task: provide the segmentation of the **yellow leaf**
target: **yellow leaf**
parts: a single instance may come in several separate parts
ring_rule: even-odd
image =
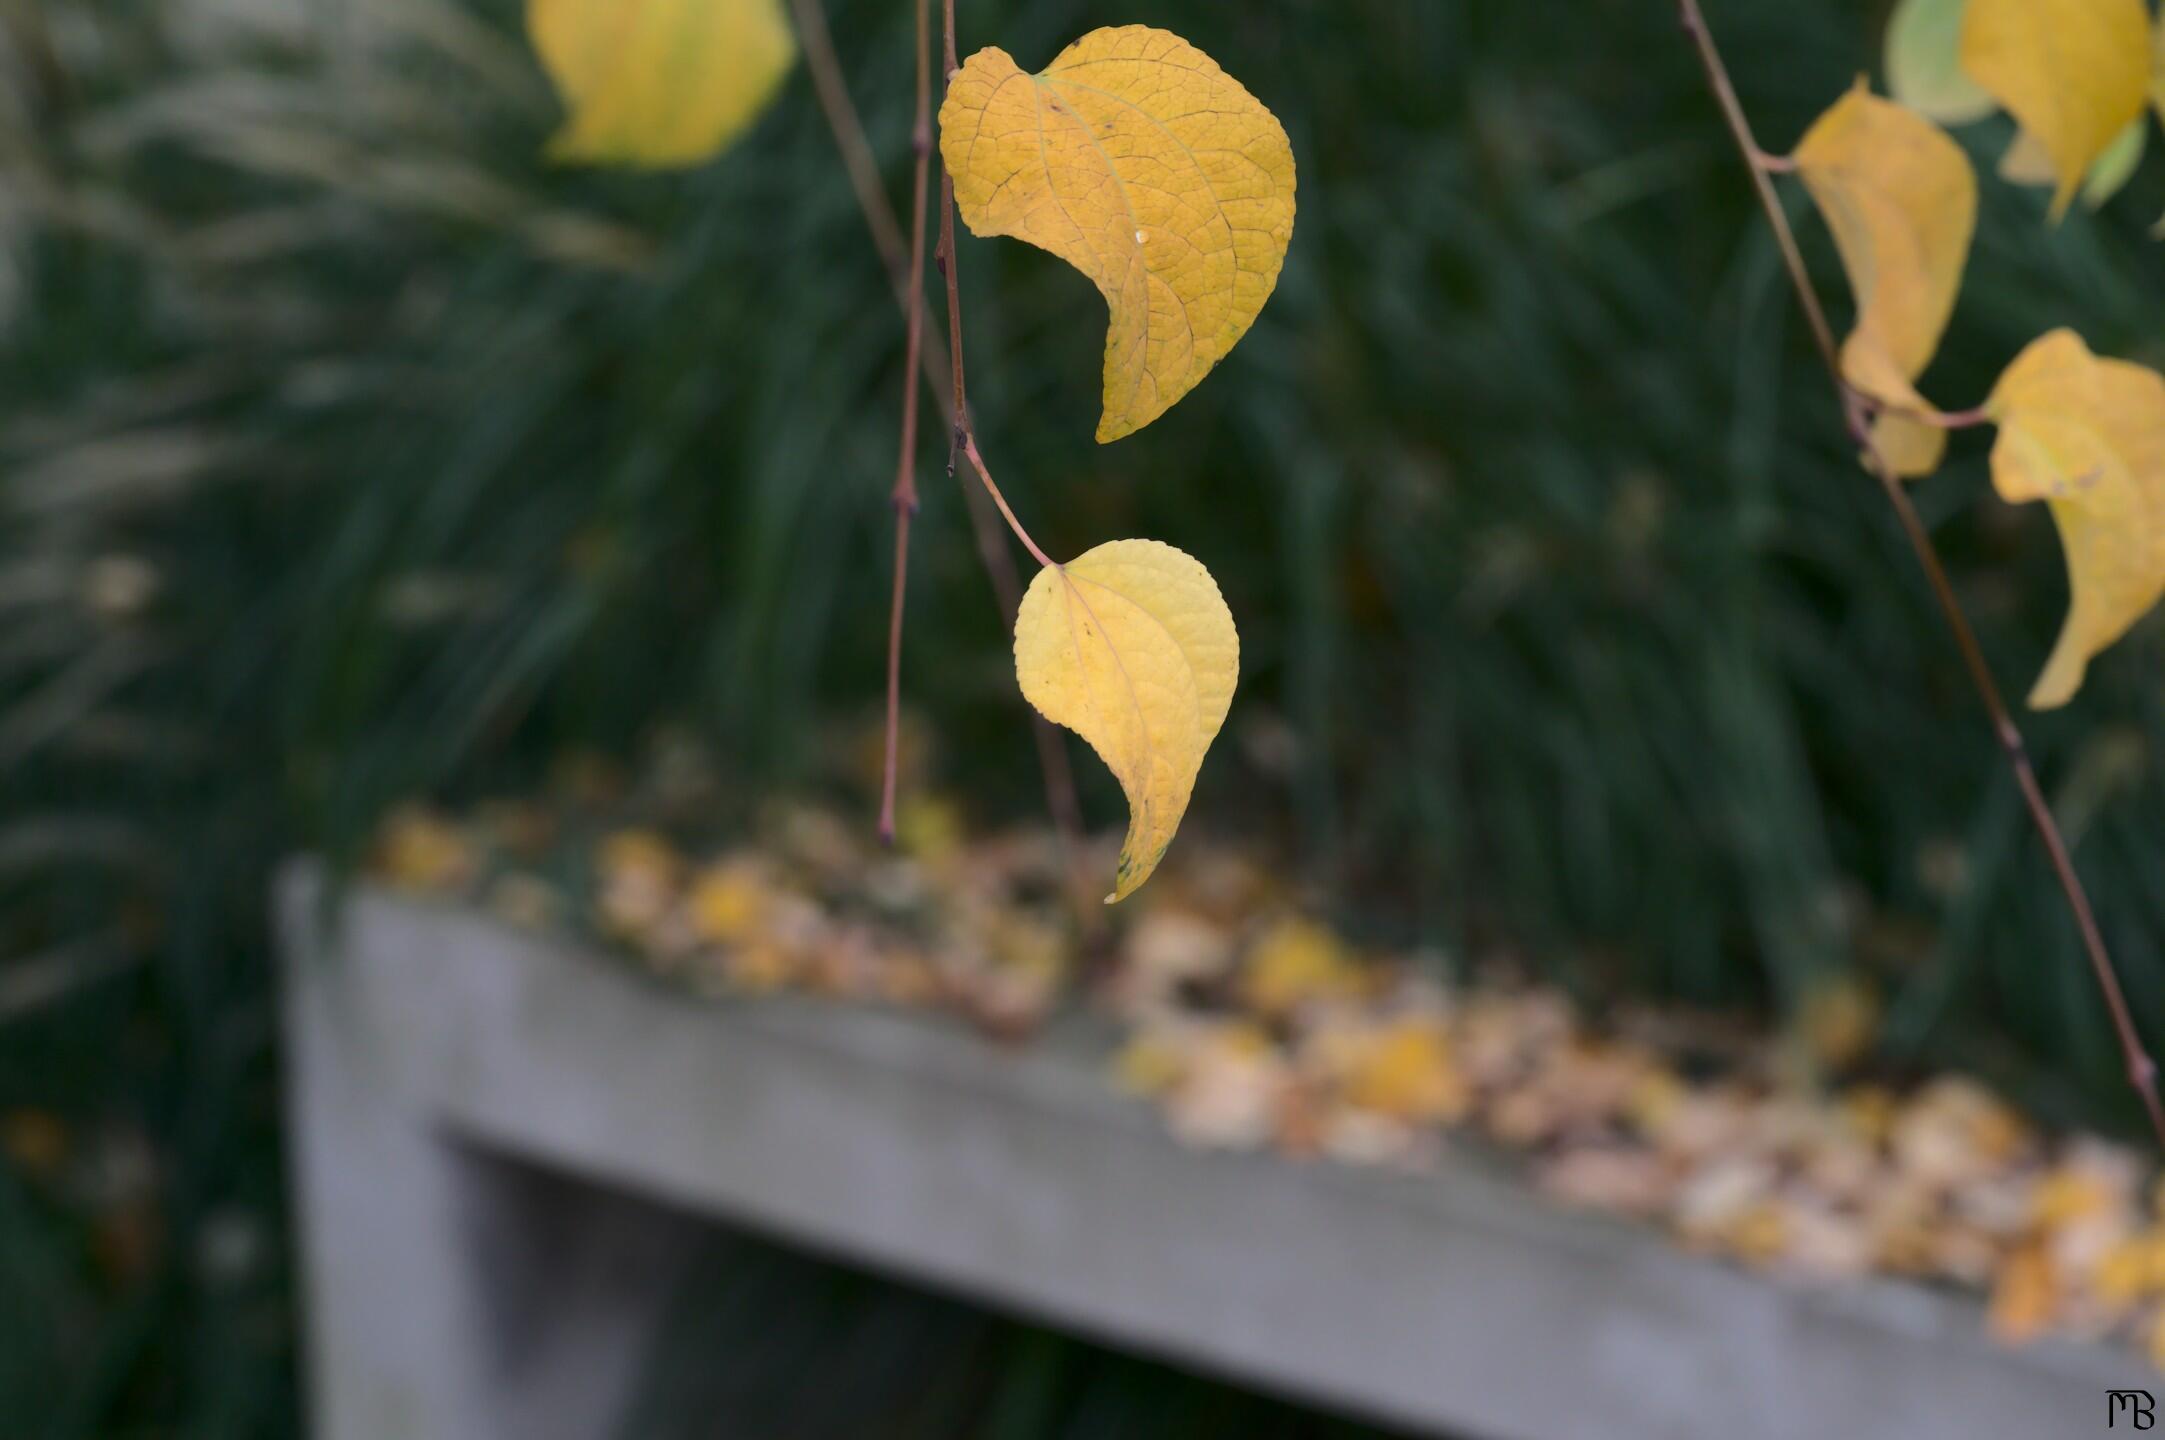
[[[1841,1069],[1854,1063],[1869,1049],[1878,1032],[1881,1011],[1874,993],[1860,980],[1851,974],[1825,978],[1807,990],[1794,1022],[1797,1037],[1815,1063],[1829,1069]]]
[[[1241,996],[1250,1007],[1268,1017],[1282,1017],[1307,1004],[1346,998],[1355,991],[1361,977],[1350,949],[1332,930],[1311,921],[1294,917],[1276,922],[1253,945],[1242,980]]]
[[[536,50],[571,114],[548,146],[550,156],[559,160],[668,167],[698,164],[717,154],[754,120],[772,97],[794,59],[795,45],[777,0],[528,0],[527,23]]]
[[[1365,1046],[1352,1064],[1344,1082],[1345,1099],[1350,1105],[1410,1121],[1431,1123],[1455,1121],[1463,1117],[1471,1100],[1440,1022],[1432,1017],[1415,1017],[1399,1020],[1365,1039]]]
[[[1871,448],[1894,475],[1911,479],[1936,472],[1945,453],[1946,430],[1920,417],[1939,413],[1918,391],[1881,344],[1861,328],[1846,339],[1841,352],[1842,370],[1849,383],[1885,406],[1871,421],[1869,436]]]
[[[735,857],[715,863],[700,872],[692,881],[685,901],[692,930],[699,941],[721,945],[741,945],[755,938],[765,918],[773,892],[772,880],[758,861]]]
[[[2004,372],[1983,409],[2001,429],[1991,456],[1992,479],[2001,498],[2013,503],[2048,501],[2066,553],[2071,593],[2069,612],[2055,649],[2028,700],[2034,708],[2062,705],[2080,687],[2089,659],[2124,634],[2165,592],[2165,378],[2142,365],[2095,357],[2076,334],[2062,328],[2033,341]]]
[[[1974,227],[1977,185],[1967,158],[1951,138],[1929,120],[1899,105],[1872,95],[1861,82],[1813,123],[1793,154],[1800,176],[1832,232],[1856,300],[1856,325],[1841,349],[1844,374],[1851,384],[1889,408],[1875,425],[1875,446],[1898,475],[1930,474],[1944,449],[1944,435],[1906,414],[1932,413],[1912,383],[1932,358],[1955,303]]]
[[[2014,1252],[2002,1266],[1994,1282],[1987,1315],[1987,1327],[1994,1338],[2009,1344],[2022,1344],[2037,1337],[2050,1323],[2060,1304],[2060,1286],[2048,1254],[2034,1246],[2027,1246]]]
[[[2151,38],[2145,0],[1970,0],[1961,26],[1960,59],[1969,77],[1998,100],[2050,155],[2057,182],[2052,213],[2062,215],[2094,162],[2141,111],[2148,93]]]
[[[2147,117],[2140,115],[2123,129],[2092,164],[2079,191],[2085,204],[2093,210],[2103,207],[2130,180],[2140,164],[2147,143]],[[2012,184],[2049,187],[2056,185],[2057,174],[2052,156],[2038,139],[2028,131],[2018,130],[1999,163],[1998,174]]]
[[[2146,149],[2149,126],[2147,116],[2138,114],[2104,150],[2090,168],[2081,189],[2081,199],[2092,210],[2101,208],[2129,182],[2139,167]]]
[[[1899,0],[1888,20],[1884,56],[1889,91],[1897,101],[1944,125],[1957,125],[1984,118],[1996,108],[1993,99],[1962,71],[1959,59],[1959,42],[1966,0]]]
[[[1180,1080],[1186,1069],[1186,1057],[1182,1049],[1164,1034],[1144,1033],[1130,1038],[1111,1063],[1115,1085],[1129,1093],[1147,1096],[1161,1095],[1173,1088]]]
[[[1166,30],[1129,26],[1094,30],[1070,46],[1041,73],[1028,76],[999,48],[980,50],[953,76],[940,115],[941,149],[962,218],[976,235],[1012,235],[1067,260],[1095,283],[1110,306],[1099,442],[1115,440],[1150,423],[1195,386],[1250,328],[1276,284],[1294,222],[1295,166],[1288,139],[1273,113],[1207,56]]]
[[[2000,178],[2015,185],[2052,187],[2057,183],[2057,175],[2052,155],[2034,134],[2026,130],[2018,129],[2003,154],[1997,169]]]
[[[401,806],[386,819],[377,842],[375,859],[378,870],[393,885],[422,891],[439,892],[461,888],[471,880],[479,868],[479,858],[469,837],[453,822],[434,811],[418,806]]]
[[[1130,895],[1152,873],[1181,820],[1206,750],[1222,725],[1237,681],[1239,641],[1232,617],[1207,569],[1176,548],[1145,539],[1102,544],[1067,564],[1047,566],[1033,579],[1019,610],[1015,632],[1016,671],[1025,698],[1050,720],[1080,734],[1109,766],[1124,790],[1132,815],[1109,904]]]

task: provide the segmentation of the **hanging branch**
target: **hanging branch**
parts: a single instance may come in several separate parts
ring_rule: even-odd
[[[942,170],[940,239],[936,262],[950,281],[950,345],[922,328],[921,250],[905,246],[899,224],[880,181],[877,163],[859,114],[849,96],[820,0],[792,0],[808,71],[828,127],[843,158],[860,211],[888,274],[896,301],[908,324],[915,293],[920,343],[915,364],[950,430],[949,473],[954,471],[954,437],[962,416],[959,311],[953,289],[952,185]],[[1083,831],[1080,806],[1066,745],[1052,725],[1033,712],[1033,731],[1047,802],[1061,850],[1063,870],[1072,873],[1081,852]],[[962,485],[977,547],[1001,609],[1005,628],[1011,632],[1024,589],[1012,555],[1000,535],[1001,519],[992,501],[989,488]],[[890,699],[883,804],[892,787],[898,738],[899,671],[896,656],[901,613],[899,563],[896,599],[890,626]],[[919,91],[919,122],[912,132],[922,184],[930,153],[929,78]],[[920,4],[917,22],[917,54],[929,59],[930,25],[928,5]],[[955,70],[952,4],[945,11],[945,76]],[[1096,905],[1079,905],[1087,927],[1100,923]],[[914,216],[914,234],[923,235],[923,215]]]
[[[2165,1106],[2160,1103],[2156,1064],[2143,1046],[2087,895],[2060,830],[2038,782],[2022,736],[2000,692],[1931,537],[1901,481],[1877,449],[1871,433],[1872,404],[1845,380],[1832,330],[1770,176],[1789,167],[1759,147],[1697,0],[1678,0],[1683,28],[1695,45],[1710,88],[1751,177],[1816,346],[1838,395],[1849,437],[1858,445],[1866,468],[1879,483],[1930,586],[2048,856],[2108,1010],[2124,1060],[2129,1083],[2141,1101],[2160,1146],[2165,1149]],[[1984,423],[1982,415],[1967,412],[1942,418],[1948,429]]]
[[[877,830],[884,844],[894,840],[900,717],[900,670],[905,610],[910,527],[919,504],[915,480],[920,359],[922,354],[924,241],[931,133],[930,102],[929,0],[916,0],[915,107],[912,131],[914,162],[911,238],[904,306],[906,321],[904,395],[896,475],[889,500],[895,512],[895,552],[889,638],[882,790]]]

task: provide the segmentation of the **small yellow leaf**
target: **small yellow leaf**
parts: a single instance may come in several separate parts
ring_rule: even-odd
[[[2093,164],[2085,179],[2080,192],[2084,204],[2093,210],[2100,209],[2130,181],[2140,165],[2146,149],[2149,126],[2147,115],[2138,114],[2107,147]]]
[[[2053,187],[2058,179],[2052,155],[2032,132],[2018,128],[1999,162],[1997,172],[2001,179],[2016,185]]]
[[[1413,1017],[1400,1020],[1364,1037],[1362,1048],[1351,1064],[1344,1081],[1345,1100],[1351,1105],[1412,1122],[1445,1123],[1463,1119],[1471,1099],[1441,1023],[1432,1017]]]
[[[433,810],[417,806],[402,806],[386,818],[376,843],[375,863],[380,873],[393,885],[426,892],[443,892],[463,887],[477,874],[480,859],[471,838],[458,825]]]
[[[1987,1328],[1994,1338],[2006,1344],[2021,1344],[2034,1339],[2049,1325],[2060,1304],[2060,1285],[2048,1254],[2041,1247],[2027,1245],[2009,1255],[1994,1281],[1987,1316]]]
[[[2001,429],[1990,458],[1995,489],[2009,503],[2046,499],[2059,528],[2070,577],[2071,605],[2060,638],[2028,701],[2036,709],[2062,705],[2080,687],[2089,659],[2124,634],[2165,592],[2165,378],[2143,366],[2094,356],[2076,334],[2064,329],[2051,332],[2029,345],[2004,372],[1983,409]]]
[[[794,59],[795,45],[777,0],[528,0],[527,23],[536,50],[571,113],[563,129],[549,142],[548,153],[558,160],[669,167],[699,164],[725,148],[766,107]]]
[[[2148,121],[2143,114],[2130,122],[2092,164],[2079,191],[2085,204],[2093,210],[2103,207],[2130,180],[2140,164],[2147,142]],[[2000,178],[2017,185],[2053,187],[2058,180],[2053,158],[2040,141],[2028,131],[2018,130],[1998,164]]]
[[[958,211],[974,234],[1015,236],[1065,259],[1096,283],[1110,308],[1098,441],[1116,440],[1151,422],[1196,385],[1250,328],[1276,284],[1294,221],[1295,166],[1286,133],[1269,110],[1207,56],[1171,33],[1140,25],[1094,30],[1069,46],[1041,74],[1027,75],[997,47],[979,51],[953,76],[940,113],[941,154],[953,179]]]
[[[2144,0],[1970,0],[1961,25],[1960,58],[1967,75],[2005,107],[2050,156],[2057,183],[2052,213],[2062,215],[2095,161],[2142,109],[2148,92],[2152,41]]]
[[[1237,681],[1239,641],[1233,620],[1210,574],[1198,561],[1171,546],[1148,540],[1122,540],[1100,545],[1073,561],[1041,569],[1022,600],[1015,628],[1016,673],[1026,699],[1050,720],[1080,734],[1110,767],[1127,797],[1132,815],[1109,904],[1130,895],[1153,871],[1181,821],[1207,748],[1223,723]]]
[[[1247,959],[1240,987],[1241,996],[1251,1008],[1267,1017],[1280,1018],[1310,1003],[1345,999],[1357,989],[1361,974],[1347,945],[1329,928],[1305,919],[1291,918],[1275,922],[1255,943]]]
[[[1842,372],[1849,383],[1885,406],[1872,420],[1869,439],[1873,450],[1894,475],[1911,479],[1936,472],[1945,453],[1946,430],[1921,418],[1939,413],[1919,392],[1882,345],[1861,328],[1845,340],[1841,353]]]
[[[1966,0],[1899,0],[1888,21],[1884,54],[1889,92],[1897,101],[1943,125],[1960,125],[1986,117],[1996,108],[1993,98],[1962,72],[1959,57],[1959,42]]]
[[[1888,408],[1875,424],[1874,446],[1899,476],[1930,474],[1944,450],[1944,435],[1910,416],[1932,412],[1912,384],[1935,353],[1959,289],[1976,217],[1976,181],[1966,155],[1943,130],[1915,112],[1869,93],[1861,81],[1812,125],[1793,154],[1800,176],[1832,232],[1856,300],[1856,325],[1841,350],[1847,381]]]

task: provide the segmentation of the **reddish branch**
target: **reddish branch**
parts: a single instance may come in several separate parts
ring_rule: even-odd
[[[1932,540],[1903,485],[1872,442],[1871,403],[1844,379],[1834,335],[1768,173],[1782,167],[1760,150],[1697,0],[1678,0],[1683,27],[1694,42],[1712,92],[1749,171],[1815,343],[1839,398],[1849,435],[1859,447],[1867,469],[1877,479],[1934,594],[2048,856],[2108,1010],[2125,1063],[2128,1081],[2141,1101],[2160,1146],[2165,1148],[2165,1106],[2160,1103],[2156,1064],[2143,1046],[2089,900],[2059,827],[2042,792],[2021,735],[1993,677]],[[1945,417],[1955,429],[1982,421],[1973,411]]]
[[[899,739],[900,679],[910,525],[919,503],[915,480],[920,363],[923,338],[923,283],[925,218],[931,145],[929,0],[916,0],[915,105],[912,133],[914,164],[911,239],[905,301],[906,331],[904,394],[896,475],[890,496],[896,519],[895,554],[889,640],[882,789],[878,828],[882,841],[891,844],[894,838]]]

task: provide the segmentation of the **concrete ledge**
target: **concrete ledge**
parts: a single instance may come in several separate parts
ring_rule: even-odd
[[[316,872],[303,865],[286,875],[277,900],[287,962],[293,1141],[308,1276],[318,1433],[332,1438],[603,1436],[646,1334],[665,1237],[601,1239],[603,1279],[549,1298],[554,1338],[506,1348],[505,1318],[519,1263],[475,1260],[476,1233],[503,1255],[517,1205],[477,1152],[493,1152],[779,1237],[1331,1408],[1476,1440],[1804,1440],[2061,1435],[2103,1428],[2107,1388],[2151,1382],[2133,1356],[2079,1345],[1995,1348],[1972,1302],[1889,1281],[1823,1292],[1791,1288],[1680,1253],[1659,1236],[1549,1206],[1469,1160],[1421,1178],[1181,1150],[1145,1109],[1108,1091],[1087,1033],[1010,1054],[938,1021],[786,1000],[706,1006],[658,989],[625,970],[464,913],[361,891],[325,931]],[[580,1253],[558,1223],[549,1262]]]

